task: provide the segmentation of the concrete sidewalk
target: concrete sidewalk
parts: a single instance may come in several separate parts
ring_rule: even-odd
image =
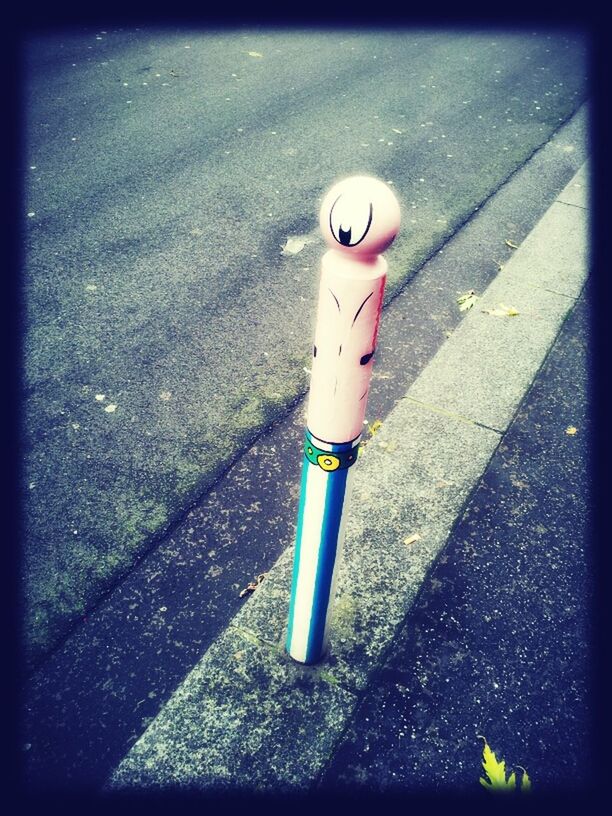
[[[394,644],[426,577],[492,458],[582,289],[587,275],[587,171],[585,166],[569,184],[387,418],[379,433],[368,445],[358,469],[341,570],[330,654],[318,667],[301,667],[284,655],[283,642],[287,616],[293,547],[284,552],[261,586],[184,681],[112,775],[110,789],[183,788],[281,792],[312,790],[327,767],[359,705],[363,702]]]

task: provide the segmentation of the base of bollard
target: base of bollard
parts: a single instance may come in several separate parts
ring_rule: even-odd
[[[329,646],[327,646],[321,654],[317,658],[311,657],[307,659],[302,659],[301,657],[297,657],[291,654],[288,648],[285,648],[285,652],[292,662],[296,663],[302,666],[314,667],[326,661],[330,654]]]

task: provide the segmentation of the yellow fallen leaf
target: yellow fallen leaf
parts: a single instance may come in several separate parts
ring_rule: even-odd
[[[515,775],[513,771],[509,778],[506,778],[505,760],[498,761],[496,756],[485,741],[485,745],[483,753],[483,768],[486,774],[485,778],[480,778],[481,784],[486,788],[497,791],[508,791],[514,789],[515,785]]]
[[[480,784],[488,790],[496,792],[511,792],[516,790],[517,782],[514,769],[507,777],[507,773],[504,759],[498,760],[495,753],[491,749],[488,744],[485,737],[478,735],[484,742],[482,765],[485,776],[480,778]],[[530,792],[531,788],[531,782],[525,769],[517,765],[523,772],[520,790],[522,792]]]
[[[500,303],[497,308],[490,310],[482,310],[483,313],[488,314],[494,316],[506,316],[510,317],[520,315],[519,311],[514,307],[505,305],[507,304]]]
[[[531,781],[526,770],[521,766],[517,766],[523,773],[520,789],[523,792],[531,792]]]
[[[246,53],[251,57],[262,58],[263,56],[264,55],[260,53],[255,51],[250,51]]]
[[[109,413],[113,413],[116,411],[117,405],[115,404],[110,404],[104,408],[105,412]]]
[[[381,420],[380,419],[376,419],[373,423],[368,425],[368,430],[369,434],[373,437],[378,431],[382,425],[383,424]]]
[[[306,239],[299,237],[289,237],[286,242],[282,249],[282,255],[294,255],[298,253],[303,249],[306,244]]]
[[[410,545],[420,540],[421,540],[421,536],[417,533],[414,534],[410,536],[409,536],[404,539],[404,544],[406,545]]]
[[[479,299],[474,290],[469,290],[459,296],[456,300],[458,304],[461,311],[465,311],[473,307],[476,301]]]
[[[435,483],[435,487],[438,488],[444,488],[449,486],[453,486],[455,483],[451,481],[441,478]]]
[[[568,435],[575,435],[577,432],[577,428],[573,426],[569,426],[566,430],[565,433]]]
[[[105,400],[105,395],[103,394],[96,394],[95,396],[95,400],[100,402]]]

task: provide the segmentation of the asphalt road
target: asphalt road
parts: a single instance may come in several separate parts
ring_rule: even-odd
[[[71,633],[24,685],[20,740],[24,774],[28,789],[75,788],[99,789],[188,673],[250,599],[240,595],[247,582],[268,571],[294,539],[297,511],[305,405],[303,401],[262,435],[173,530]],[[483,292],[516,251],[506,244],[521,245],[557,194],[586,159],[588,114],[585,106],[431,258],[385,308],[378,338],[377,357],[367,415],[373,427],[378,419],[385,426],[391,412],[442,345],[468,313],[459,311],[457,295],[470,289]],[[366,448],[374,441],[366,429]]]
[[[586,43],[577,33],[268,31],[109,30],[31,37],[25,47],[25,305],[24,586],[28,659],[40,659],[207,489],[250,440],[305,391],[321,244],[315,225],[321,196],[336,178],[353,173],[371,173],[393,183],[403,208],[403,230],[390,252],[389,297],[579,106],[586,96]],[[302,252],[286,256],[280,251],[289,236],[308,236]]]

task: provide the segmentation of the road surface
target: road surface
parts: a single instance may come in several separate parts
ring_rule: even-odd
[[[315,225],[320,199],[336,178],[355,173],[371,173],[394,185],[403,210],[403,231],[389,254],[388,298],[518,168],[572,115],[586,97],[586,42],[578,33],[437,31],[163,30],[109,28],[32,36],[26,43],[25,124],[25,396],[23,589],[26,602],[25,634],[28,659],[34,666],[133,566],[207,490],[241,451],[306,389],[319,260],[323,246]],[[290,237],[301,237],[303,248],[293,255],[281,251]]]

